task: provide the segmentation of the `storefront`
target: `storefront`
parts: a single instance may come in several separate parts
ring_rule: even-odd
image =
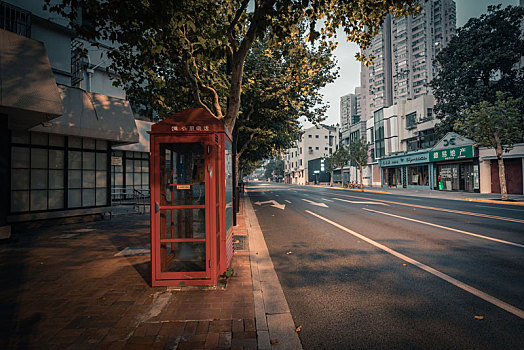
[[[432,165],[429,160],[429,152],[417,152],[415,153],[408,153],[401,155],[384,158],[379,160],[379,165],[382,171],[382,187],[411,188],[425,188],[429,189],[432,181],[431,177],[432,173]]]
[[[430,160],[433,164],[434,174],[432,188],[438,190],[455,191],[479,192],[479,170],[478,157],[474,146],[474,142],[455,133],[449,133],[430,151]]]

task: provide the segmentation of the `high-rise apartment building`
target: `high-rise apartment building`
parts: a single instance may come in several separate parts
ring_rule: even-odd
[[[388,16],[379,32],[372,40],[370,46],[364,53],[374,56],[374,65],[367,67],[362,65],[361,78],[361,98],[362,110],[361,119],[366,120],[372,117],[374,112],[381,108],[390,106],[402,100],[412,99],[429,94],[430,90],[427,85],[436,74],[438,69],[433,62],[436,56],[447,44],[456,31],[456,8],[454,0],[429,0],[422,4],[422,10],[418,15],[396,18]]]
[[[356,94],[350,94],[352,93],[340,97],[340,118],[341,132],[348,130],[351,124],[352,119],[357,113],[357,98]]]

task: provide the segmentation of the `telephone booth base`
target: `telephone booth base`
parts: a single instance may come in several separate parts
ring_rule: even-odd
[[[151,163],[150,169],[151,205],[151,250],[152,286],[212,286],[217,284],[220,275],[224,275],[231,262],[233,254],[232,233],[233,202],[232,165],[232,147],[231,136],[225,125],[203,109],[197,108],[183,111],[153,125],[150,134]]]

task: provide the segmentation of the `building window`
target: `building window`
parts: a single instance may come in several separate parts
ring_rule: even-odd
[[[315,138],[319,138],[319,135],[315,135]]]
[[[84,71],[82,65],[82,56],[84,52],[84,45],[81,41],[77,39],[73,39],[71,42],[71,75],[72,73],[71,82],[71,86],[79,88],[80,84],[83,79]]]
[[[0,5],[0,28],[29,38],[31,37],[31,13],[25,10],[7,3],[3,2]]]
[[[96,140],[88,138],[68,137],[68,207],[73,208],[99,206],[107,205],[108,200],[107,195],[107,165],[108,161],[107,142],[102,140]]]
[[[308,138],[312,138],[312,135],[308,135]]]
[[[17,213],[43,211],[71,208],[86,207],[107,205],[107,163],[108,159],[107,142],[99,140],[78,138],[52,134],[21,132],[13,131],[11,141],[11,213]]]
[[[429,184],[429,174],[428,167],[427,165],[425,166],[410,166],[407,168],[408,172],[408,185],[417,186],[428,186]]]
[[[326,134],[324,138],[327,139],[328,139],[328,136]]]
[[[315,147],[315,150],[319,150],[319,147]]]
[[[416,127],[417,123],[416,112],[413,112],[406,115],[406,129],[411,129]]]
[[[132,193],[136,189],[149,189],[149,165],[148,154],[145,152],[136,152],[126,151],[125,154],[126,157],[125,162],[125,181],[126,189],[128,193]]]

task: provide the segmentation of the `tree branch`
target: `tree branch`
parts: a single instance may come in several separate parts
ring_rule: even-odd
[[[227,31],[227,36],[233,48],[233,52],[237,52],[239,43],[238,41],[234,36],[234,29],[238,22],[242,14],[245,10],[249,2],[249,0],[244,0],[241,5],[239,9],[236,10],[235,16],[230,24],[230,25]]]
[[[256,133],[251,133],[248,140],[245,142],[240,150],[240,151],[237,152],[237,159],[239,159],[243,153],[247,148],[247,147],[254,137]]]

